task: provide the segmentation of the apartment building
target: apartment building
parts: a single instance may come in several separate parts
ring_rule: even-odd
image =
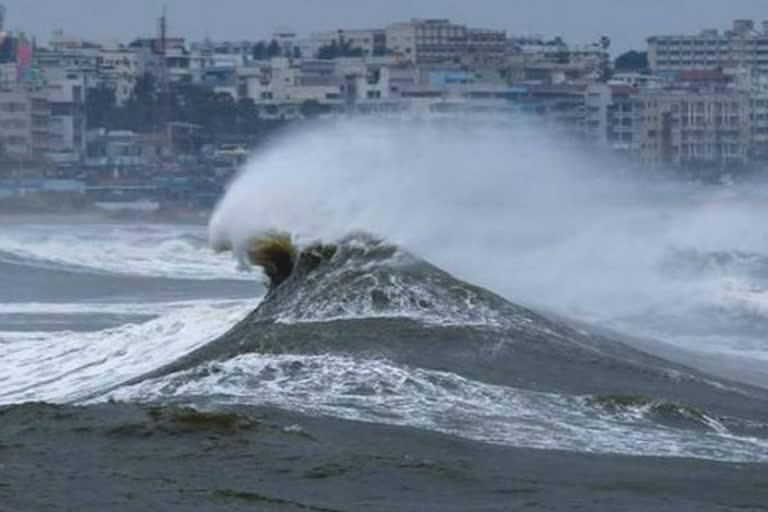
[[[127,48],[116,42],[109,42],[100,48],[97,56],[98,76],[99,85],[107,86],[114,91],[117,105],[122,106],[133,94],[138,81],[144,74],[159,75],[162,64],[160,56],[144,48]]]
[[[434,64],[448,62],[459,62],[462,57],[469,55],[481,61],[502,60],[506,52],[506,32],[502,30],[469,28],[465,25],[453,23],[446,19],[413,19],[409,22],[389,24],[386,28],[386,44],[388,50],[418,64]]]
[[[44,94],[50,113],[48,120],[48,136],[47,153],[49,158],[60,161],[78,161],[85,152],[85,135],[87,127],[85,111],[85,102],[87,85],[83,77],[67,76],[54,80],[48,81],[40,92]]]
[[[607,116],[606,122],[608,131],[607,140],[610,148],[616,152],[635,153],[641,149],[638,134],[641,129],[644,109],[644,104],[637,99],[638,89],[626,84],[607,85],[610,92],[609,104],[606,110]]]
[[[86,88],[83,77],[60,76],[54,80],[49,73],[46,82],[24,86],[16,83],[12,88],[0,89],[0,138],[5,154],[45,156],[56,162],[75,162],[81,160],[85,147],[85,132],[86,128],[85,103]]]
[[[716,29],[706,29],[696,35],[660,35],[649,37],[647,43],[649,66],[654,73],[672,73],[687,69],[746,67],[768,71],[768,21],[763,22],[759,30],[755,25],[753,20],[734,20],[732,29],[721,32]]]
[[[18,74],[18,70],[15,62],[8,63],[4,63],[0,64],[0,90],[10,90],[15,88],[17,82]]]
[[[642,90],[635,92],[616,96],[612,107],[611,133],[615,148],[627,149],[641,162],[653,168],[667,167],[688,168],[723,168],[748,164],[751,157],[755,131],[752,118],[752,101],[749,95],[738,91],[695,93],[677,90]],[[767,102],[764,114],[768,116]]]
[[[38,73],[37,80],[42,83],[57,80],[62,76],[79,77],[86,83],[87,87],[96,87],[99,83],[99,67],[98,60],[100,49],[94,46],[57,50],[39,49],[34,52],[34,66]]]
[[[0,91],[0,139],[3,153],[8,156],[21,155],[26,155],[32,152],[33,146],[31,127],[31,103],[29,95],[22,91],[12,91]]]

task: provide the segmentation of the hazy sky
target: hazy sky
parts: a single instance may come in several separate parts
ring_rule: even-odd
[[[406,20],[412,17],[444,17],[474,26],[484,26],[505,29],[511,34],[562,35],[566,41],[581,43],[597,40],[602,33],[613,39],[613,52],[623,51],[629,48],[645,48],[644,38],[653,33],[689,33],[708,27],[727,28],[733,18],[768,19],[768,0],[294,0],[0,0],[7,7],[6,28],[25,31],[46,42],[53,29],[58,29],[98,41],[110,37],[126,40],[139,35],[153,35],[162,5],[168,5],[170,35],[182,35],[191,40],[201,40],[207,35],[214,39],[250,39],[267,37],[276,29],[290,28],[301,34],[323,29],[380,27],[389,22]]]

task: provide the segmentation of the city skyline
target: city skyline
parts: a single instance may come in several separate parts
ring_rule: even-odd
[[[732,18],[768,19],[768,4],[762,0],[739,0],[705,3],[698,0],[676,0],[672,9],[669,2],[661,0],[641,2],[618,0],[587,0],[580,2],[560,0],[543,0],[533,3],[522,0],[481,0],[470,3],[423,0],[418,2],[394,0],[385,4],[371,4],[346,0],[332,0],[321,3],[308,0],[290,0],[279,2],[254,2],[246,0],[220,0],[212,4],[209,0],[136,0],[132,2],[108,2],[96,0],[6,0],[6,30],[22,30],[45,44],[53,30],[60,29],[67,33],[98,41],[114,37],[126,41],[134,37],[155,35],[156,20],[165,4],[168,12],[170,34],[185,37],[190,40],[202,40],[207,37],[217,40],[267,39],[275,30],[292,30],[300,35],[336,28],[371,28],[416,17],[449,18],[456,22],[507,30],[510,35],[562,36],[566,41],[577,44],[593,42],[606,34],[612,41],[611,53],[616,54],[632,49],[644,49],[647,36],[667,33],[695,33],[704,28],[727,29]]]

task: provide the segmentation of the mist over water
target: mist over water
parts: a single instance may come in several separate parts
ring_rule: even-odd
[[[567,147],[560,139],[534,127],[439,126],[409,122],[376,123],[355,121],[322,125],[289,134],[252,158],[231,185],[209,225],[212,244],[230,243],[238,253],[250,236],[269,229],[286,230],[301,240],[334,240],[354,230],[368,231],[396,243],[461,278],[490,289],[520,303],[642,334],[653,334],[691,349],[768,358],[768,345],[762,341],[768,329],[768,300],[763,287],[768,281],[768,239],[761,220],[766,212],[765,198],[753,183],[718,187],[692,184],[651,173],[633,172]]]

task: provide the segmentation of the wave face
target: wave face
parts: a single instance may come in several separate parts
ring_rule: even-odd
[[[300,258],[291,276],[268,294],[260,305],[226,334],[176,362],[99,398],[135,401],[178,401],[216,407],[229,404],[270,405],[312,414],[424,428],[492,443],[602,453],[693,457],[737,461],[768,461],[768,394],[760,390],[719,382],[695,371],[639,352],[615,340],[571,327],[514,304],[482,288],[469,285],[400,248],[368,235],[358,234],[343,238],[325,257]]]

